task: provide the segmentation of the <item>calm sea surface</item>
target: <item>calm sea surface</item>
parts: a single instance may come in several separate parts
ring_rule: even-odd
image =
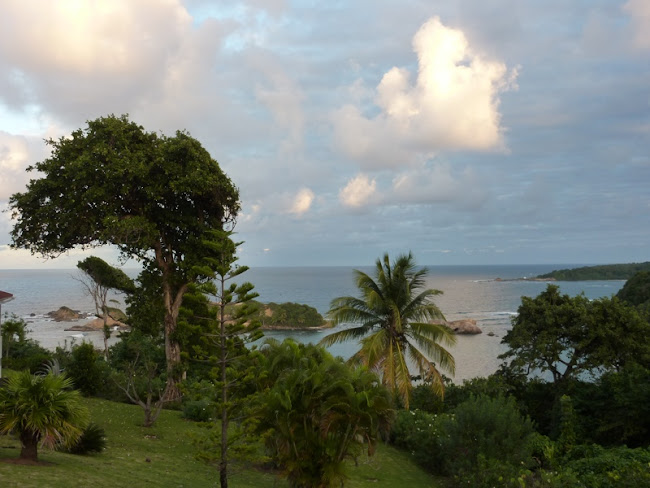
[[[570,265],[512,265],[508,266],[429,266],[428,287],[444,291],[435,301],[448,320],[468,318],[476,320],[484,334],[473,336],[458,336],[457,344],[450,349],[456,360],[456,381],[489,374],[495,371],[499,363],[497,356],[505,350],[499,342],[510,326],[511,317],[515,314],[523,296],[536,296],[546,287],[546,283],[529,281],[495,281],[495,278],[509,279],[531,277],[557,269],[574,267]],[[82,339],[78,333],[63,330],[75,323],[57,323],[48,319],[45,314],[64,305],[83,312],[94,313],[92,299],[85,294],[76,270],[0,270],[0,289],[14,294],[15,299],[3,305],[2,311],[25,318],[29,323],[30,335],[45,347],[52,348],[70,341],[89,340],[101,346],[101,333],[86,333]],[[331,300],[337,296],[356,295],[351,267],[280,267],[274,268],[253,268],[241,276],[241,281],[251,281],[263,302],[282,302],[291,301],[311,305],[324,315],[327,311]],[[591,299],[616,294],[625,281],[586,281],[582,282],[557,282],[563,293],[574,295],[584,292]],[[267,332],[266,336],[281,339],[291,336],[302,342],[317,342],[333,329],[310,332],[283,331]],[[357,344],[337,344],[330,349],[334,354],[348,357],[356,351]],[[360,267],[362,271],[373,273],[373,267]],[[126,271],[134,277],[137,271]]]

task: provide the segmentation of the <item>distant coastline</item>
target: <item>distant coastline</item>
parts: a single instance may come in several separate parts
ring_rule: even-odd
[[[650,262],[645,262],[641,263],[630,263],[605,265],[587,266],[576,268],[555,270],[549,273],[538,275],[534,280],[545,281],[582,281],[605,280],[626,280],[630,278],[635,274],[642,271],[650,271]]]

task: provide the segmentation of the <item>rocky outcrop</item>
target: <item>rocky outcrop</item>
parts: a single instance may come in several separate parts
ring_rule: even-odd
[[[77,325],[64,329],[67,331],[98,331],[103,330],[104,322],[103,318],[97,318],[87,323],[82,325]],[[130,327],[122,322],[117,321],[109,317],[107,322],[109,327],[113,329],[117,327],[117,330],[122,331],[130,330]]]
[[[468,335],[481,334],[482,330],[477,326],[476,320],[470,319],[465,319],[463,320],[449,321],[445,323],[449,328],[453,330],[455,334],[466,334]]]
[[[56,311],[52,311],[46,314],[48,317],[52,318],[55,322],[78,320],[84,317],[79,311],[73,310],[66,306],[62,306]]]

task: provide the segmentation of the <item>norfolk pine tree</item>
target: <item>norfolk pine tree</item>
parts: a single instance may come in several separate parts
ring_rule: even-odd
[[[236,421],[238,431],[245,422],[244,415],[246,394],[244,384],[252,381],[256,374],[253,363],[248,360],[252,352],[245,345],[262,338],[259,321],[250,319],[257,308],[250,302],[259,295],[253,291],[253,285],[247,281],[239,285],[230,282],[250,268],[237,265],[236,249],[241,243],[232,242],[230,232],[223,232],[211,240],[209,245],[213,247],[212,257],[208,259],[207,266],[215,271],[214,282],[206,284],[201,287],[204,294],[215,298],[215,304],[209,317],[202,318],[213,323],[213,331],[203,335],[203,346],[195,347],[195,357],[213,366],[213,376],[217,394],[216,409],[220,421],[217,429],[218,439],[214,435],[199,443],[204,448],[199,456],[207,461],[217,460],[220,474],[220,487],[227,488],[230,459],[229,453],[248,454],[247,437],[242,432],[232,433],[231,422]],[[214,456],[214,443],[218,444],[218,455]]]

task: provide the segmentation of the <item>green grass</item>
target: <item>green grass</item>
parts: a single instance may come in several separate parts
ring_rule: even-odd
[[[87,399],[93,421],[105,429],[107,437],[107,449],[102,454],[83,456],[60,453],[43,449],[39,450],[39,459],[49,464],[35,466],[13,465],[1,461],[18,457],[20,446],[18,441],[9,436],[0,436],[0,483],[2,487],[40,488],[105,487],[205,487],[218,486],[218,472],[215,468],[194,459],[195,450],[192,443],[192,434],[201,430],[192,422],[183,420],[177,411],[163,411],[153,428],[142,428],[143,413],[139,407],[95,399]],[[360,459],[358,468],[350,463],[348,470],[350,478],[344,485],[351,488],[376,487],[436,487],[435,480],[411,461],[408,455],[389,446],[379,446],[376,455],[371,458]],[[286,481],[274,475],[248,467],[235,471],[229,481],[229,487],[241,488],[287,487]]]

